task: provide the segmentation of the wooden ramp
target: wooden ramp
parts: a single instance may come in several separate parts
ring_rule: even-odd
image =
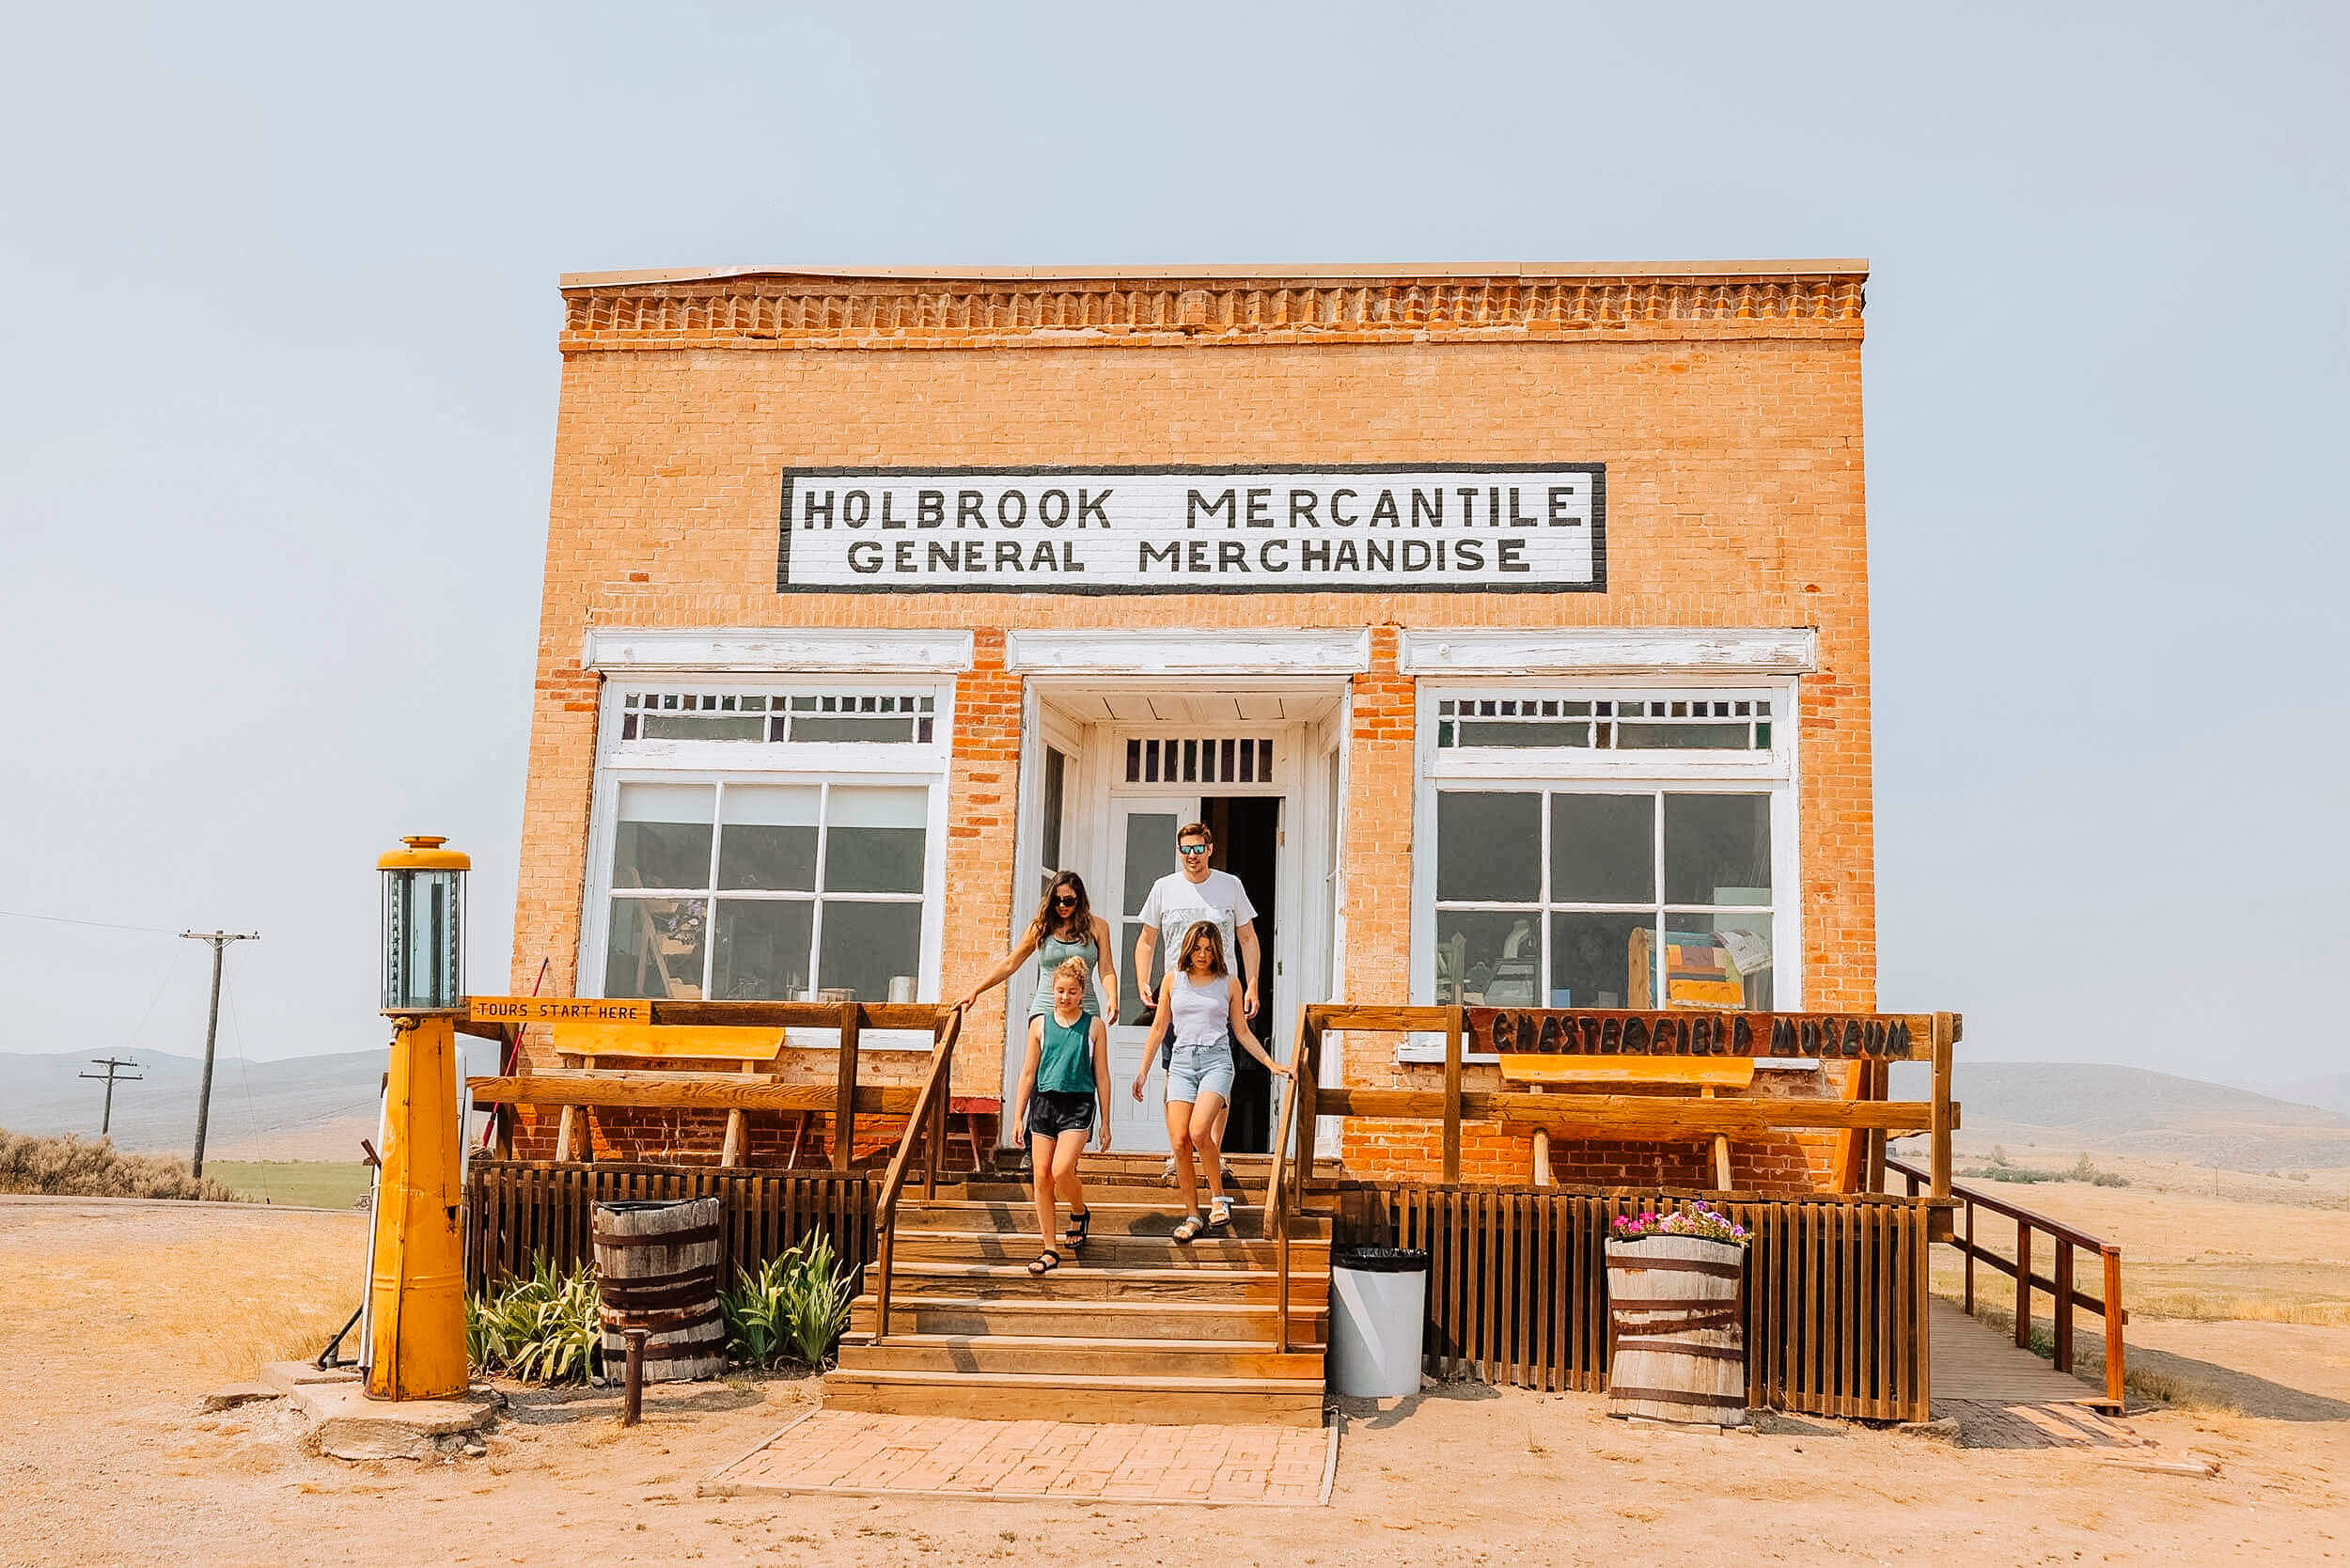
[[[2114,1450],[2118,1453],[2153,1450],[2154,1445],[2091,1405],[2103,1398],[2099,1389],[2062,1372],[1940,1296],[1931,1300],[1932,1409],[1935,1419],[1956,1419],[1965,1446],[2013,1449],[2062,1447]]]
[[[1329,1277],[1328,1221],[1299,1218],[1291,1239],[1290,1348],[1277,1349],[1277,1243],[1264,1235],[1261,1205],[1270,1162],[1237,1155],[1227,1162],[1241,1178],[1231,1231],[1185,1245],[1175,1243],[1176,1196],[1160,1183],[1160,1156],[1089,1156],[1081,1168],[1094,1221],[1085,1250],[1041,1278],[1025,1267],[1041,1249],[1028,1186],[1017,1180],[979,1177],[925,1200],[909,1193],[898,1205],[888,1334],[874,1342],[876,1264],[868,1265],[836,1369],[824,1377],[826,1408],[879,1414],[1101,1424],[1322,1426]]]

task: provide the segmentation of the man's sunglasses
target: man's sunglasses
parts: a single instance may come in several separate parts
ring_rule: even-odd
[[[1178,846],[1179,855],[1188,857],[1211,854],[1211,846],[1203,844],[1183,844]]]

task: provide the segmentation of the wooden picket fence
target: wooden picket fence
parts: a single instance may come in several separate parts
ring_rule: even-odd
[[[710,1167],[525,1162],[478,1157],[470,1163],[466,1183],[464,1268],[469,1294],[530,1269],[541,1255],[564,1270],[592,1257],[590,1224],[594,1203],[625,1200],[717,1197],[722,1200],[726,1250],[722,1272],[730,1280],[737,1265],[753,1269],[810,1234],[826,1235],[846,1270],[859,1270],[874,1256],[873,1202],[879,1178],[872,1173],[822,1170],[767,1171]]]
[[[1604,1245],[1612,1216],[1687,1200],[1654,1194],[1340,1180],[1314,1184],[1305,1202],[1319,1209],[1337,1197],[1338,1243],[1421,1248],[1431,1252],[1430,1298],[1424,1342],[1428,1372],[1543,1389],[1604,1389],[1609,1358]],[[1776,1200],[1707,1197],[1703,1200],[1747,1227],[1752,1235],[1744,1305],[1750,1405],[1846,1418],[1928,1419],[1930,1356],[1927,1294],[1930,1200],[1862,1195]]]

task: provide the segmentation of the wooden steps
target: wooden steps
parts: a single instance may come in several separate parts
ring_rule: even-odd
[[[978,1335],[895,1333],[885,1345],[860,1344],[859,1369],[869,1371],[951,1371],[1035,1374],[1060,1372],[1095,1376],[1169,1376],[1195,1379],[1237,1376],[1288,1380],[1321,1378],[1324,1369],[1324,1347],[1317,1342],[1281,1354],[1264,1346],[1213,1340],[1134,1339],[1094,1339],[1070,1335],[1028,1336],[991,1332]]]
[[[1271,1345],[1277,1328],[1273,1304],[1195,1300],[1010,1299],[918,1294],[902,1278],[896,1283],[892,1306],[892,1343],[901,1334],[990,1335],[1080,1338],[1102,1335],[1144,1339],[1159,1337],[1183,1343],[1213,1340]],[[1325,1340],[1324,1309],[1293,1301],[1291,1315],[1292,1342],[1320,1343]],[[870,1342],[873,1316],[870,1294],[856,1298],[850,1326],[851,1341]]]
[[[1268,1238],[1261,1204],[1270,1161],[1235,1157],[1240,1202],[1230,1232],[1176,1244],[1176,1196],[1159,1184],[1159,1155],[1091,1157],[1081,1167],[1095,1226],[1084,1251],[1041,1278],[1026,1269],[1040,1250],[1029,1187],[1001,1172],[983,1172],[928,1200],[901,1198],[894,1233],[889,1334],[874,1341],[879,1264],[867,1267],[837,1368],[824,1378],[826,1405],[862,1411],[1097,1422],[1321,1425],[1329,1282],[1328,1222],[1298,1219],[1290,1246],[1289,1349],[1276,1349],[1278,1244]]]
[[[850,1368],[845,1360],[825,1378],[825,1406],[891,1414],[946,1415],[995,1419],[1034,1419],[1099,1424],[1237,1424],[1316,1428],[1323,1424],[1324,1378],[1278,1380],[1229,1377],[1186,1378],[939,1372],[871,1372]]]

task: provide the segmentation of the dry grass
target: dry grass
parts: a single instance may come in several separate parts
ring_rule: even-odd
[[[188,1163],[156,1156],[124,1154],[107,1138],[86,1141],[74,1135],[48,1137],[13,1134],[0,1128],[0,1192],[58,1196],[232,1200],[239,1196],[219,1182],[193,1177]]]
[[[208,1225],[202,1244],[173,1235],[177,1212],[161,1207],[130,1220],[111,1218],[76,1232],[47,1227],[38,1257],[17,1252],[15,1232],[0,1231],[0,1362],[35,1355],[64,1357],[143,1352],[153,1384],[195,1389],[249,1377],[266,1361],[314,1356],[361,1299],[366,1225],[358,1215],[222,1215],[218,1210],[196,1212],[255,1234],[221,1237],[221,1223]]]

